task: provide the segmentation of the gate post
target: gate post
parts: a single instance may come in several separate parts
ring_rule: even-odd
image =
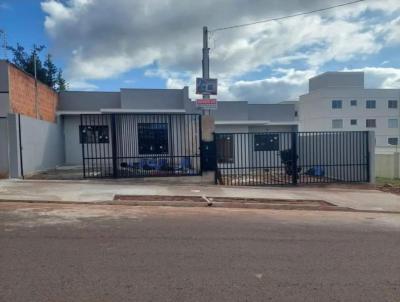
[[[376,157],[375,153],[376,143],[375,132],[373,131],[369,131],[366,133],[367,139],[367,149],[368,147],[367,159],[368,165],[367,163],[368,175],[368,182],[372,184],[375,184],[376,180],[375,169],[375,157]]]
[[[202,115],[201,118],[201,158],[202,164],[201,162],[202,174],[202,182],[207,183],[215,183],[215,175],[216,171],[213,171],[215,167],[213,163],[215,155],[215,142],[214,138],[215,126],[215,122],[214,117]],[[205,159],[205,157],[206,156],[209,158]]]
[[[118,177],[117,161],[116,146],[116,131],[115,114],[111,114],[111,131],[112,157],[113,173],[113,177],[116,178]]]
[[[292,132],[291,135],[292,159],[292,181],[293,185],[297,185],[298,179],[297,159],[297,137],[298,133],[296,132]]]

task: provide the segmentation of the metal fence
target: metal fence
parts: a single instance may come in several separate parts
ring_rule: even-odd
[[[192,176],[201,174],[200,151],[200,144],[201,122],[200,115],[194,114],[85,114],[81,115],[80,134],[80,141],[82,148],[84,178],[119,178],[161,176]]]
[[[217,165],[216,182],[220,184],[235,186],[279,185],[305,183],[359,182],[369,182],[369,136],[367,132],[268,132],[266,133],[219,133],[215,135]]]

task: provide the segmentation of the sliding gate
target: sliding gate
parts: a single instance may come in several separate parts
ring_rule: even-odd
[[[369,182],[369,132],[279,132],[275,133],[269,132],[267,133],[219,133],[215,135],[217,162],[216,183],[234,186],[279,185],[305,183],[360,182]]]
[[[82,114],[80,128],[80,141],[82,148],[84,178],[119,178],[161,176],[192,176],[201,174],[200,147],[201,120],[200,115],[194,114]]]

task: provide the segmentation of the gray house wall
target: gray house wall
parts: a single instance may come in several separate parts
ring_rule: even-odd
[[[274,122],[293,122],[295,119],[295,104],[248,104],[248,116],[249,120],[264,120]]]
[[[8,63],[0,60],[0,93],[4,92],[8,92],[9,90],[8,70]]]
[[[181,110],[185,108],[185,103],[187,95],[183,89],[121,89],[121,109],[141,109],[146,110],[163,109],[179,109]]]
[[[117,112],[124,112],[146,110],[154,111],[158,110],[168,112],[168,110],[183,110],[187,113],[202,113],[196,106],[194,101],[190,101],[188,87],[182,89],[121,89],[120,93],[88,92],[65,92],[60,95],[60,111],[92,112],[96,112],[100,113],[102,109],[113,109]],[[295,117],[295,104],[249,104],[244,101],[237,102],[223,101],[218,103],[218,110],[211,112],[217,122],[220,121],[245,122],[250,121],[292,122]],[[79,131],[80,119],[79,115],[63,115],[64,132],[65,140],[65,163],[68,165],[82,165],[82,147],[79,141]],[[225,132],[230,133],[241,132],[246,133],[250,131],[258,132],[277,131],[290,131],[294,129],[294,126],[280,126],[272,125],[260,126],[236,125],[232,124],[228,125],[216,124],[216,132]],[[171,152],[177,153],[176,147],[181,145],[177,140],[170,148]],[[246,148],[244,155],[248,161],[251,155],[252,149]],[[235,143],[235,154],[239,154],[240,150],[244,146],[239,146],[239,142]],[[136,130],[136,122],[132,122],[132,135],[137,137]],[[138,151],[133,149],[137,148],[137,142],[132,146],[134,154]],[[180,135],[191,137],[186,133],[187,129]],[[102,145],[101,153],[104,148],[107,150],[110,148]],[[192,154],[192,149],[187,152]]]
[[[9,159],[8,157],[9,165],[9,177],[14,178],[18,178],[22,175],[21,171],[20,152],[19,132],[18,119],[18,114],[9,114],[7,118],[8,134],[9,139],[8,143],[9,143],[8,151]]]
[[[218,102],[218,109],[212,113],[214,116],[216,121],[244,121],[248,120],[248,103],[246,102],[240,102],[220,101],[222,102]]]
[[[0,118],[0,178],[7,178],[9,175],[9,168],[8,149],[8,122],[7,118],[1,117]]]
[[[0,61],[0,117],[6,117],[9,112],[9,93],[8,95],[9,89],[8,70],[8,66],[6,62],[4,61]]]
[[[312,78],[309,81],[309,92],[322,88],[347,87],[353,87],[364,88],[364,72],[327,72]]]
[[[0,117],[6,117],[8,115],[9,111],[9,94],[7,93],[1,93],[0,91]]]
[[[65,140],[65,165],[82,165],[82,148],[79,140],[79,136],[80,116],[63,116],[63,122],[64,126],[63,128]]]
[[[62,123],[51,123],[16,114],[9,114],[8,119],[9,147],[9,177],[14,178],[18,178],[22,176],[22,170],[24,177],[39,171],[43,171],[56,168],[64,163],[64,138],[62,134]],[[22,156],[21,153],[20,142],[22,147]]]
[[[39,171],[43,171],[56,168],[64,163],[64,140],[62,128],[62,123],[51,123],[21,115],[21,129],[22,153],[24,174],[27,175]]]
[[[59,99],[59,104],[58,111],[98,111],[105,108],[121,108],[120,92],[91,92],[67,91],[60,93]]]

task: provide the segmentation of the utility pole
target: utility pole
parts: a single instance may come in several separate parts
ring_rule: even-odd
[[[38,90],[37,73],[37,63],[36,48],[36,44],[34,47],[33,57],[34,69],[35,88],[35,104],[36,114],[36,118],[39,119],[39,113],[38,96]]]
[[[210,50],[208,46],[208,30],[207,26],[203,26],[203,50],[202,69],[202,75],[203,79],[208,79],[210,78],[210,74],[209,69],[210,68],[209,61],[209,50]],[[203,99],[208,99],[210,98],[210,94],[203,94]],[[210,115],[210,110],[203,110],[203,114],[208,113],[207,115]]]

